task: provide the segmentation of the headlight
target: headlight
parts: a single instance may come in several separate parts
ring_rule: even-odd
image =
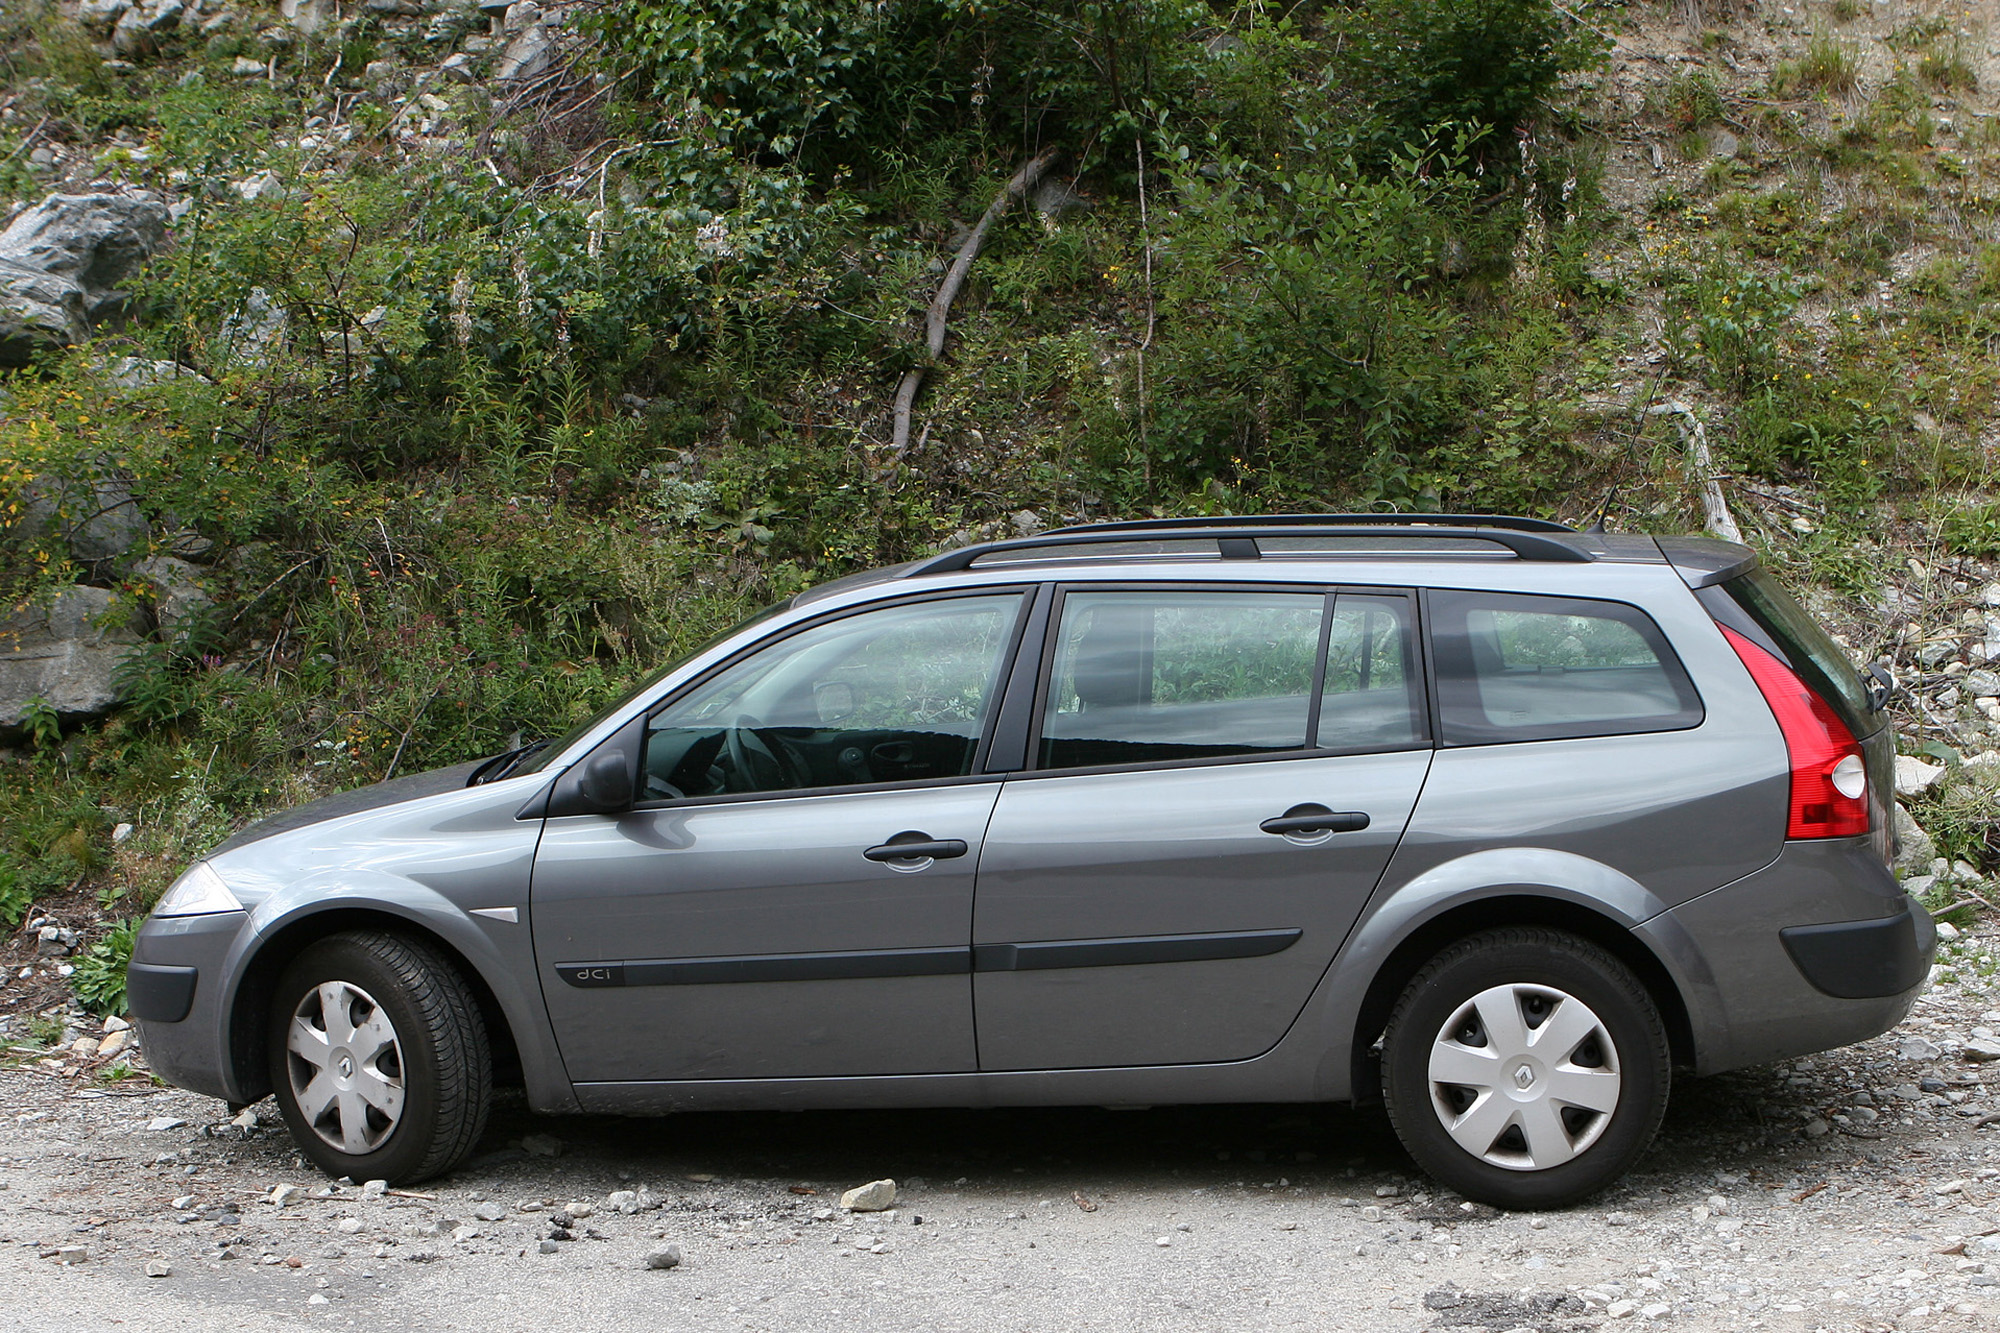
[[[242,910],[242,904],[207,862],[198,862],[181,875],[154,906],[153,915],[163,917],[200,915]]]

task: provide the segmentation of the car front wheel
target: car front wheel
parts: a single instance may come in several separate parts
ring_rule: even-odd
[[[353,931],[329,936],[307,947],[283,972],[274,993],[267,1033],[272,1087],[292,1136],[309,1158],[330,1175],[408,1184],[446,1171],[469,1152],[484,1127],[491,1097],[491,1056],[482,1014],[463,977],[451,963],[423,944],[383,932]]]
[[[1383,1089],[1391,1120],[1407,1150],[1429,1174],[1467,1197],[1505,1208],[1553,1208],[1582,1199],[1621,1176],[1651,1142],[1664,1114],[1670,1081],[1670,1051],[1664,1027],[1648,991],[1628,967],[1596,945],[1563,931],[1526,927],[1484,931],[1445,948],[1407,983],[1383,1038]]]

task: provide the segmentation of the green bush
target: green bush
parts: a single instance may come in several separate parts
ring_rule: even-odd
[[[1567,74],[1595,67],[1602,60],[1603,40],[1545,0],[1363,0],[1345,23],[1345,65],[1350,81],[1363,92],[1382,135],[1395,144],[1436,143],[1439,126],[1487,130],[1473,152],[1473,164],[1509,173],[1519,168],[1516,134],[1549,111]]]
[[[78,960],[71,982],[79,1000],[88,1011],[102,1016],[121,1015],[127,1012],[126,989],[126,971],[142,918],[133,917],[111,924],[103,936],[92,944]]]

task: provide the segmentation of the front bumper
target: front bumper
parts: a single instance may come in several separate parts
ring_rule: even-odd
[[[1789,842],[1773,865],[1644,923],[1637,931],[1678,971],[1689,1016],[1697,1073],[1708,1074],[1844,1046],[1878,1035],[1902,1020],[1923,985],[1935,951],[1936,929],[1923,907],[1905,895],[1867,838]]]
[[[229,1036],[222,1002],[225,968],[233,946],[249,918],[245,911],[148,919],[137,936],[127,977],[128,993],[141,1048],[152,1071],[172,1085],[229,1101],[233,1097],[225,1076]]]

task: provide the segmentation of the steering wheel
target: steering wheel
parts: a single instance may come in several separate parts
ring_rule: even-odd
[[[745,712],[736,716],[726,734],[727,751],[738,791],[782,790],[809,785],[782,743],[763,735],[761,719]]]

